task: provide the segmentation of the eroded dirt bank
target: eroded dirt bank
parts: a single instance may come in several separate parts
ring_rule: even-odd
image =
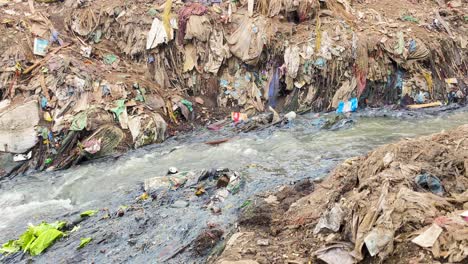
[[[258,199],[251,209],[247,208],[241,218],[239,231],[230,238],[222,255],[211,262],[216,263],[315,263],[319,260],[329,263],[384,263],[431,263],[435,261],[455,263],[465,263],[468,257],[468,157],[468,124],[452,130],[416,139],[406,139],[399,142],[381,147],[364,156],[349,159],[335,169],[327,178],[310,186],[304,183],[288,187],[263,199]],[[304,196],[299,199],[293,199],[298,196]],[[309,190],[304,192],[304,186]]]

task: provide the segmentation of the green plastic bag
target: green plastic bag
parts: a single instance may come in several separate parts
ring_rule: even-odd
[[[58,238],[62,237],[64,233],[56,229],[50,229],[41,233],[28,248],[29,253],[33,256],[39,255],[40,254],[46,249],[54,243]]]
[[[29,252],[32,256],[38,255],[53,244],[56,240],[65,234],[60,230],[64,228],[67,222],[55,222],[51,224],[44,222],[36,226],[32,225],[31,224],[28,228],[19,238],[18,240],[12,240],[2,245],[0,249],[0,253],[5,254],[10,254],[15,253],[21,250],[25,252]]]
[[[86,127],[87,123],[87,115],[86,111],[83,111],[74,116],[70,129],[72,131],[81,131]]]
[[[98,212],[97,210],[88,210],[83,212],[79,215],[82,217],[88,217],[92,216]]]
[[[89,244],[92,240],[92,238],[80,238],[80,244],[78,248],[79,249],[83,248],[84,247]]]

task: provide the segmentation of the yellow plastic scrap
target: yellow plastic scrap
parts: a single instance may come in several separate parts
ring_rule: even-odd
[[[1,24],[8,24],[16,22],[14,21],[16,20],[12,19],[5,18],[1,20],[0,23]]]
[[[173,38],[171,29],[170,18],[171,11],[172,5],[172,0],[167,0],[165,4],[165,6],[163,14],[163,23],[168,39],[170,40]]]
[[[149,197],[148,193],[146,192],[145,192],[137,199],[142,200],[147,200]]]
[[[419,104],[409,105],[407,107],[410,109],[416,109],[427,108],[431,107],[442,106],[442,103],[439,101],[435,102],[423,104]]]
[[[425,71],[423,69],[422,73],[427,83],[428,88],[430,96],[432,97],[433,95],[433,82],[431,72]]]
[[[177,118],[176,118],[174,113],[173,113],[171,101],[169,99],[166,103],[166,107],[169,114],[170,119],[176,124],[178,124]]]
[[[448,78],[444,80],[446,81],[445,82],[448,84],[457,84],[458,82],[456,78]]]
[[[15,67],[16,71],[21,72],[22,72],[23,69],[20,63],[21,62],[16,62]]]
[[[49,112],[44,112],[43,116],[45,121],[50,122],[54,121],[53,120]]]
[[[319,13],[318,12],[316,19],[316,27],[315,34],[316,32],[315,49],[315,50],[317,54],[320,50],[321,46],[322,35],[321,28],[321,23],[319,15]]]
[[[203,186],[198,186],[196,192],[195,191],[196,196],[200,196],[204,194],[206,192]]]

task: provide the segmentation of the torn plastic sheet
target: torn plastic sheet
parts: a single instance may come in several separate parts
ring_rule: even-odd
[[[352,251],[352,244],[343,242],[338,242],[338,243],[328,246],[319,250],[314,253],[317,258],[323,261],[328,264],[353,264],[358,262],[353,258],[350,252]]]
[[[155,48],[160,44],[164,43],[168,43],[169,40],[171,40],[167,35],[163,22],[157,18],[154,18],[150,31],[148,33],[146,45],[146,49],[149,50]],[[172,27],[171,30],[172,32]]]
[[[377,227],[372,230],[367,235],[364,239],[365,244],[371,256],[375,256],[381,251],[390,243],[392,243],[392,242],[394,238],[394,233],[392,230],[379,227]]]
[[[335,204],[335,206],[330,210],[324,213],[320,219],[314,230],[314,234],[318,234],[322,229],[327,229],[331,231],[336,232],[338,231],[341,225],[343,218],[344,213],[341,208],[339,204]]]
[[[37,101],[33,100],[9,109],[0,113],[0,151],[15,153],[24,153],[34,146],[35,146],[38,141],[35,128],[39,123],[39,105]]]
[[[414,243],[424,248],[427,248],[432,247],[442,232],[443,230],[440,226],[436,224],[432,224],[428,229],[418,236],[411,240]]]

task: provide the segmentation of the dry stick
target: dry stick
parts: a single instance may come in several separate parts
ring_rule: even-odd
[[[34,14],[36,12],[35,9],[33,0],[28,0],[29,7],[32,14]]]
[[[44,74],[41,74],[40,82],[44,95],[47,99],[49,101],[51,100],[48,90],[45,80]]]
[[[51,58],[51,56],[55,54],[59,51],[64,48],[72,45],[74,43],[70,43],[63,46],[59,47],[55,49],[51,52],[44,58],[39,61],[35,62],[32,66],[28,67],[24,72],[23,70],[23,74],[27,74],[31,72],[36,68],[44,63]]]
[[[457,145],[455,151],[459,151],[458,150],[461,144],[465,139],[466,138],[464,138],[460,140]]]
[[[169,260],[170,259],[171,259],[177,255],[182,252],[187,248],[188,248],[195,239],[194,238],[191,242],[191,243],[188,243],[186,245],[182,246],[178,249],[172,254],[168,256],[161,260],[164,262]]]
[[[204,142],[204,144],[211,145],[218,145],[226,142],[231,140],[235,138],[235,137],[231,138],[225,138],[212,141]]]

